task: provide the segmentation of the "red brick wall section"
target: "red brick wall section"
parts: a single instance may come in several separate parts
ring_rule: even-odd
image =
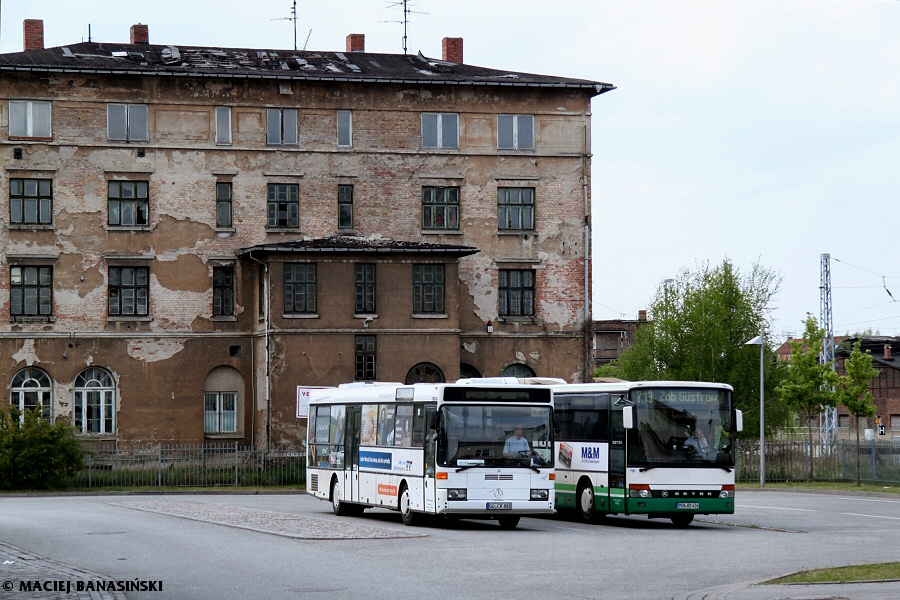
[[[44,49],[43,21],[35,19],[26,19],[23,23],[23,29],[24,51]]]
[[[131,26],[130,31],[130,44],[149,44],[149,30],[148,25],[142,24],[136,24]]]
[[[442,43],[442,50],[443,60],[446,61],[456,63],[463,63],[463,38],[456,38],[444,37]]]
[[[365,52],[365,38],[364,34],[349,34],[346,38],[346,52]]]

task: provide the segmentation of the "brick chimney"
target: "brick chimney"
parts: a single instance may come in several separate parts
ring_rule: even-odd
[[[44,49],[43,21],[36,19],[26,19],[23,23],[23,42],[24,51]]]
[[[883,351],[883,358],[886,360],[891,360],[891,345],[889,344],[884,344]]]
[[[642,309],[638,311],[638,320],[641,321],[646,321],[647,319],[647,311],[644,309]]]
[[[131,26],[130,31],[130,44],[149,44],[149,30],[148,25],[138,23]]]
[[[346,38],[346,52],[365,52],[365,34],[349,34]]]
[[[455,63],[463,63],[463,38],[454,38],[444,37],[442,43],[442,57],[444,61]]]

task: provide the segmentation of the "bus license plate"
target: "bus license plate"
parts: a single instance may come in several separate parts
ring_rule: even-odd
[[[676,503],[676,509],[699,509],[699,503],[687,502],[689,503],[682,502]]]
[[[512,506],[511,502],[487,502],[487,510],[511,510]]]

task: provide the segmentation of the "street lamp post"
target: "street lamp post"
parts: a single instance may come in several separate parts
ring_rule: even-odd
[[[760,487],[764,487],[765,483],[765,459],[764,436],[764,341],[764,332],[762,326],[759,335],[744,344],[746,345],[758,345],[760,348]]]

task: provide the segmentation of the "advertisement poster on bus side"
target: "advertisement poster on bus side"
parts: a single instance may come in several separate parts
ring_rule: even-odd
[[[596,442],[557,442],[557,467],[565,469],[586,470],[606,470],[608,463],[608,444]]]

